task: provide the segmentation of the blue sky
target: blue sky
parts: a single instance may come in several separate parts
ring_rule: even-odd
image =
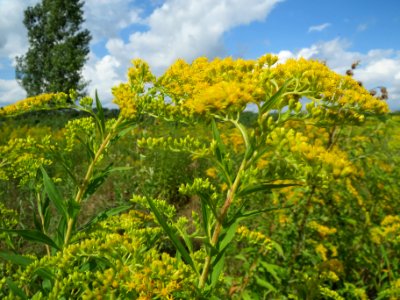
[[[92,95],[96,88],[104,102],[111,106],[111,87],[125,80],[125,74],[132,58],[139,57],[148,61],[155,73],[160,74],[177,58],[183,58],[189,61],[199,56],[230,56],[248,58],[255,58],[267,52],[278,54],[282,61],[290,57],[304,57],[324,60],[334,70],[343,74],[353,61],[360,60],[361,64],[355,72],[355,78],[361,80],[367,88],[385,85],[389,90],[389,106],[395,110],[400,109],[400,41],[398,33],[400,29],[400,1],[394,0],[281,0],[87,0],[84,7],[86,22],[84,26],[92,32],[93,37],[89,59],[83,71],[83,76],[90,81],[89,91]],[[39,2],[39,0],[0,0],[0,106],[10,103],[25,97],[24,90],[14,81],[14,56],[23,54],[27,49],[26,31],[22,24],[23,10],[28,6]]]

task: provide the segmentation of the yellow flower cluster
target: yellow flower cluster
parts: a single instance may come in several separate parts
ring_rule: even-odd
[[[181,60],[176,61],[159,80],[159,84],[163,87],[176,104],[180,104],[191,113],[199,114],[235,111],[241,111],[249,102],[257,103],[264,99],[265,93],[260,84],[260,76],[263,71],[263,65],[268,59],[266,56],[259,60],[247,60],[239,59],[235,60],[230,57],[222,59],[216,59],[209,62],[207,58],[201,57],[189,64]]]
[[[320,256],[323,261],[327,261],[327,259],[328,249],[322,244],[318,244],[315,248],[316,253]]]
[[[308,223],[307,226],[308,227],[314,230],[323,238],[329,235],[335,234],[337,231],[337,229],[335,228],[330,228],[324,225],[320,224],[315,221],[312,221]]]
[[[31,179],[35,178],[37,174],[37,171],[41,165],[51,165],[52,161],[48,158],[48,154],[53,147],[50,140],[50,136],[44,136],[41,140],[37,140],[29,136],[25,138],[19,138],[7,141],[9,143],[0,147],[0,179],[5,180],[11,178],[20,179],[20,185],[24,185]]]
[[[244,146],[244,141],[242,136],[238,130],[235,130],[228,133],[229,134],[222,133],[221,136],[223,142],[227,145],[232,145],[233,149],[236,153],[241,153],[242,150],[243,152]]]
[[[64,93],[50,93],[48,94],[44,94],[27,98],[23,100],[17,102],[11,105],[0,108],[0,116],[12,116],[28,112],[30,111],[46,109],[67,107],[70,105],[67,103],[68,99],[68,95]]]
[[[318,61],[301,59],[288,59],[285,63],[277,65],[273,70],[275,79],[282,83],[291,78],[296,78],[300,81],[292,84],[302,85],[301,90],[306,92],[302,95],[316,101],[324,101],[330,103],[337,104],[341,107],[345,108],[358,109],[365,111],[377,113],[384,113],[388,112],[388,108],[387,103],[376,98],[370,95],[369,91],[359,85],[359,83],[349,76],[342,76],[332,71],[324,64]]]
[[[170,108],[171,112],[178,114],[183,117],[213,114],[224,116],[243,111],[250,102],[260,105],[269,100],[284,85],[285,90],[278,102],[273,104],[269,109],[278,109],[288,105],[290,109],[300,112],[302,105],[299,101],[303,96],[313,101],[308,107],[312,117],[328,118],[332,117],[351,118],[360,121],[364,120],[363,112],[386,113],[389,109],[385,102],[373,97],[351,77],[339,75],[331,70],[325,65],[317,61],[302,59],[289,59],[284,63],[276,64],[278,57],[268,54],[256,60],[250,60],[227,58],[218,58],[211,61],[204,57],[200,57],[189,63],[179,58],[158,80],[151,72],[147,64],[140,60],[133,60],[134,65],[128,72],[128,82],[113,88],[114,102],[120,106],[122,115],[128,118],[134,116],[144,99],[148,109],[152,107],[151,103],[161,99],[164,106]],[[324,101],[326,106],[320,105]]]
[[[322,164],[328,173],[333,175],[334,178],[350,176],[356,174],[357,172],[354,165],[348,160],[347,154],[335,146],[328,150],[321,140],[316,140],[314,143],[305,135],[292,129],[277,128],[268,135],[267,144],[274,145],[278,150],[283,149],[287,149],[294,154],[298,154],[309,164],[316,164],[314,163]]]
[[[82,138],[82,135],[86,137],[88,137],[92,134],[93,134],[95,128],[95,124],[93,118],[89,117],[85,117],[85,118],[74,119],[69,121],[66,125],[65,128],[65,136],[67,144],[66,148],[64,149],[67,151],[71,151],[73,150],[76,143],[77,136]]]
[[[0,228],[4,228],[11,229],[16,228],[18,224],[18,215],[16,211],[12,209],[7,209],[1,201],[0,204]],[[7,233],[4,232],[0,232],[0,241],[5,239]],[[0,244],[1,246],[1,241]]]
[[[319,290],[322,296],[324,296],[323,300],[324,299],[342,300],[346,300],[335,291],[327,287],[321,286],[319,286]]]
[[[271,250],[272,248],[272,240],[268,237],[262,233],[258,231],[254,231],[244,226],[240,226],[237,230],[236,232],[238,235],[239,239],[245,239],[250,243],[254,245],[258,245],[262,247],[263,249],[264,247],[263,252],[267,252]]]
[[[118,86],[113,88],[112,91],[114,98],[113,102],[119,106],[122,117],[123,116],[126,118],[134,118],[136,115],[138,105],[138,101],[140,101],[140,96],[145,92],[146,86],[154,82],[155,78],[150,69],[147,63],[139,59],[134,59],[136,60],[132,60],[133,67],[128,70],[128,83],[123,83]]]
[[[119,87],[113,87],[112,92],[114,96],[113,102],[119,106],[120,111],[121,115],[128,119],[132,118],[136,115],[137,105],[136,107],[137,93],[133,90],[131,89],[129,84],[124,83],[117,86]]]
[[[26,293],[32,295],[29,290],[31,278],[37,278],[37,270],[44,268],[53,274],[54,282],[45,298],[73,297],[78,299],[193,299],[195,291],[193,286],[194,276],[189,266],[177,259],[148,246],[148,240],[156,240],[160,235],[159,227],[151,227],[153,216],[132,209],[129,213],[111,217],[95,225],[88,234],[83,232],[74,238],[80,242],[71,244],[53,256],[46,256],[38,260],[34,260],[27,268],[19,270],[12,278],[19,287],[27,286]]]
[[[371,238],[375,243],[380,244],[384,241],[390,241],[391,243],[400,244],[400,216],[396,215],[387,215],[382,221],[380,225],[382,226],[374,228],[371,231]]]

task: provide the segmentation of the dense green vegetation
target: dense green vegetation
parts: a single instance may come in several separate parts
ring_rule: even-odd
[[[275,66],[276,58],[268,55],[256,61],[215,60],[211,63],[201,58],[190,65],[179,61],[157,80],[144,62],[136,61],[129,73],[129,82],[113,89],[120,111],[104,111],[99,100],[73,95],[46,95],[28,99],[0,111],[0,276],[0,298],[65,299],[398,299],[400,295],[400,223],[399,182],[400,146],[399,115],[387,113],[386,103],[372,96],[349,77],[336,74],[317,62],[301,60]],[[249,102],[258,108],[253,112],[243,111]],[[301,104],[300,97],[311,99],[309,103]],[[77,97],[75,106],[67,102]]]
[[[84,65],[87,60],[89,52],[89,43],[91,39],[90,31],[81,28],[84,21],[83,14],[83,8],[84,2],[80,0],[43,0],[33,6],[28,7],[24,12],[24,24],[28,32],[29,48],[25,55],[16,58],[17,63],[16,68],[16,78],[18,82],[25,90],[28,96],[34,96],[42,93],[61,92],[67,92],[72,88],[82,93],[87,84],[84,80],[81,73]]]

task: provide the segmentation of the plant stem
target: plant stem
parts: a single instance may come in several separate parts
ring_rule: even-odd
[[[219,236],[221,232],[223,222],[234,199],[235,194],[240,182],[242,173],[247,163],[246,159],[244,158],[238,171],[235,180],[232,185],[227,194],[227,197],[220,211],[214,231],[210,243],[213,248],[218,242]],[[202,289],[204,288],[210,269],[212,256],[210,252],[205,258],[203,270],[199,282],[199,288]]]
[[[44,234],[47,234],[45,226],[45,222],[42,210],[41,199],[40,194],[41,193],[37,192],[37,199],[38,211],[42,226],[42,230]],[[49,256],[51,255],[49,245],[46,244],[45,247],[47,255]]]
[[[93,174],[95,166],[97,163],[100,157],[109,144],[109,143],[114,136],[115,130],[119,124],[123,121],[123,117],[119,117],[101,144],[88,168],[85,176],[83,180],[78,189],[78,191],[74,199],[77,204],[80,204],[83,199],[84,194],[89,184],[91,178]],[[66,234],[64,240],[64,246],[68,245],[71,237],[73,227],[76,220],[76,216],[75,218],[68,217],[67,228]]]

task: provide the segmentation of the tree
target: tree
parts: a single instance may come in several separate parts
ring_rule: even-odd
[[[80,0],[42,0],[41,2],[32,7],[28,7],[24,12],[24,25],[28,30],[29,48],[27,52],[24,56],[17,57],[16,76],[18,82],[26,91],[29,97],[43,93],[58,92],[67,92],[71,89],[75,89],[82,94],[87,84],[82,77],[81,71],[87,59],[91,37],[90,32],[81,28],[81,26],[84,21],[82,8],[84,3]]]

